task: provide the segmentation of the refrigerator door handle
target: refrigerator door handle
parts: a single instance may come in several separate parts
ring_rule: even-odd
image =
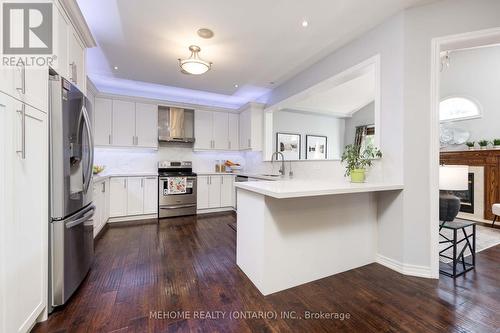
[[[82,217],[75,220],[65,225],[67,229],[70,229],[88,220],[94,216],[95,206],[92,206],[90,210],[85,213]]]
[[[87,193],[90,186],[93,169],[94,157],[94,143],[92,134],[90,118],[86,108],[84,104],[82,107],[82,113],[84,118],[86,130],[87,130],[87,134],[89,141],[89,156],[87,170],[87,174],[85,178],[86,183],[84,187],[85,191],[85,193]]]

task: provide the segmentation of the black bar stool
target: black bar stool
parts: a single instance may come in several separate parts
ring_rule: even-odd
[[[468,271],[474,269],[475,265],[476,233],[476,223],[469,221],[454,221],[450,222],[442,222],[440,225],[440,236],[445,239],[439,242],[442,244],[451,244],[439,252],[440,259],[443,258],[451,260],[451,263],[447,263],[440,260],[440,268],[439,270],[441,274],[454,278],[464,274]],[[452,238],[449,238],[441,232],[444,229],[452,230],[453,234]],[[453,253],[451,257],[444,253],[451,248]],[[472,252],[470,256],[465,257],[464,253],[468,249]],[[472,233],[468,234],[466,228],[472,227]],[[462,234],[459,239],[460,230]]]

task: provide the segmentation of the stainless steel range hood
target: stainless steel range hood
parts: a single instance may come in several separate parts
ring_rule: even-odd
[[[191,143],[195,141],[194,134],[194,110],[174,107],[159,106],[158,113],[158,140],[161,142],[182,142]]]

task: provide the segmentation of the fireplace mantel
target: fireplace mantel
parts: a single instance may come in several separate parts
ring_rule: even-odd
[[[484,200],[485,204],[484,219],[488,220],[492,220],[494,216],[491,210],[493,203],[500,203],[500,149],[491,149],[489,150],[479,150],[457,151],[448,151],[440,153],[440,164],[457,165],[480,166],[484,167]]]

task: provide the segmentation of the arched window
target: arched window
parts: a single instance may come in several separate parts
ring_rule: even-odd
[[[464,97],[451,97],[443,99],[440,103],[439,111],[440,121],[442,122],[471,119],[481,117],[481,111],[480,107],[478,103],[468,98]]]

